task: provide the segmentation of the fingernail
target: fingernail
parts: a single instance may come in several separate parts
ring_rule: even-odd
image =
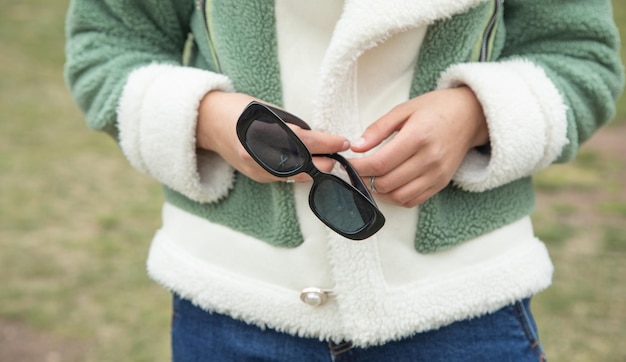
[[[352,142],[352,146],[355,147],[360,147],[364,146],[365,142],[365,139],[361,137],[362,138],[357,139],[356,141]]]
[[[342,147],[342,151],[348,150],[350,147],[350,142],[347,140],[345,140]]]

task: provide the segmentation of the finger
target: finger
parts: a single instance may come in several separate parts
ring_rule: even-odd
[[[296,126],[293,126],[289,125],[306,146],[312,154],[316,154],[337,153],[345,151],[350,148],[350,143],[348,139],[342,136],[334,135],[319,131],[313,130],[304,130]]]
[[[432,189],[428,189],[422,193],[418,195],[414,198],[402,204],[401,206],[408,208],[412,208],[420,205],[424,203],[434,196],[440,190]]]
[[[412,181],[389,193],[380,193],[376,195],[390,203],[400,206],[409,208],[417,206],[425,202],[440,190],[437,188],[427,186],[428,182],[421,178]]]
[[[406,121],[410,114],[403,106],[397,106],[366,128],[366,129],[360,138],[351,143],[351,148],[353,152],[365,152],[370,150],[378,145],[391,136],[395,132],[399,130]]]
[[[410,208],[418,206],[424,203],[438,193],[442,189],[434,188],[430,188],[425,190],[421,194],[417,195],[412,199],[402,204],[403,208],[404,207]]]
[[[278,179],[280,180],[279,181],[290,183],[297,183],[310,182],[311,180],[310,176],[306,174],[299,174],[291,177]]]
[[[374,179],[374,186],[378,194],[382,195],[391,202],[398,205],[407,205],[414,206],[424,201],[448,185],[451,177],[445,170],[438,167],[427,159],[415,156],[386,174],[379,176]],[[364,177],[364,181],[367,185],[370,181],[368,177]]]
[[[405,131],[398,134],[374,153],[364,157],[351,159],[350,161],[357,171],[362,176],[378,176],[385,175],[411,159],[415,156],[418,150],[418,146],[410,136],[409,138],[410,131]],[[420,158],[416,160],[421,162]]]
[[[314,157],[313,160],[314,164],[316,168],[323,172],[330,173],[333,169],[336,163],[336,161],[332,159],[325,157]]]
[[[412,158],[393,169],[389,172],[375,177],[375,187],[378,193],[388,194],[420,177],[425,173],[423,167],[420,163],[420,160],[416,160]],[[363,177],[364,183],[369,184],[369,176]]]

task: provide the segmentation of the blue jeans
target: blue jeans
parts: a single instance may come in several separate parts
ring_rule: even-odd
[[[323,342],[317,339],[298,337],[268,329],[264,330],[221,314],[209,313],[174,295],[172,327],[172,354],[174,362],[209,361],[412,361],[545,361],[544,353],[538,341],[536,325],[530,312],[530,300],[526,299],[483,317],[457,322],[437,330],[417,334],[402,340],[368,348],[353,347],[349,342],[338,344]]]

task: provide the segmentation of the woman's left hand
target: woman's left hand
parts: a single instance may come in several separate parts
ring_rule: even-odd
[[[367,128],[360,139],[352,143],[352,151],[361,153],[369,151],[393,135],[391,139],[372,154],[350,160],[363,179],[366,185],[370,186],[370,176],[375,176],[374,183],[377,196],[398,205],[412,207],[419,205],[447,186],[469,150],[474,147],[486,144],[489,136],[485,117],[481,106],[472,90],[465,86],[457,88],[438,90],[419,96],[397,106]]]

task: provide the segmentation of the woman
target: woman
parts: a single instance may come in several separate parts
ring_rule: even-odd
[[[331,0],[315,1],[148,1],[80,0],[71,3],[67,21],[67,81],[90,126],[115,136],[130,164],[164,184],[163,226],[155,235],[148,260],[149,275],[174,293],[173,360],[322,360],[350,358],[361,360],[474,360],[487,357],[496,360],[530,360],[545,359],[529,308],[530,297],[551,284],[552,265],[544,245],[534,237],[529,216],[533,208],[532,175],[552,164],[573,159],[580,145],[614,115],[614,102],[622,88],[619,42],[609,0],[542,1],[538,0],[444,0],[433,6],[431,1]],[[307,201],[312,187],[310,175],[302,173],[285,178],[272,175],[244,148],[235,130],[245,109],[252,102],[270,106],[269,117],[292,114],[306,121],[312,129],[289,126],[313,154],[344,153],[367,185],[387,222],[381,230],[361,241],[351,240],[328,228],[314,213]],[[328,172],[335,168],[334,159],[314,157],[316,168]],[[266,140],[258,149],[276,144]]]

